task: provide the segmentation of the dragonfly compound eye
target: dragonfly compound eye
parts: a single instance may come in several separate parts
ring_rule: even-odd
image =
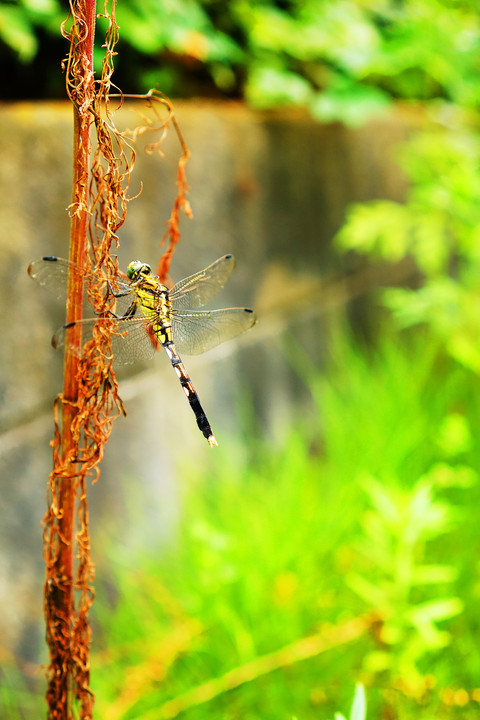
[[[136,260],[131,262],[128,266],[127,273],[129,280],[134,280],[137,276],[143,269],[144,265],[141,261]]]

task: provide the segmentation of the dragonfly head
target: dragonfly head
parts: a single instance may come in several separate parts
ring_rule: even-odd
[[[137,260],[132,262],[128,265],[127,274],[130,281],[134,282],[143,276],[151,275],[151,267],[147,264]]]

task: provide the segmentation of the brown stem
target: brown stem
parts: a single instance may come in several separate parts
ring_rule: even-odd
[[[46,536],[51,545],[46,550],[46,557],[50,559],[47,568],[47,581],[45,591],[47,634],[51,660],[49,685],[47,697],[50,720],[69,720],[73,717],[72,702],[74,687],[75,648],[72,639],[76,616],[74,594],[75,511],[78,482],[78,431],[74,432],[77,411],[79,358],[74,353],[66,352],[64,366],[64,383],[61,404],[61,439],[60,452],[55,458],[51,481],[51,517],[56,517],[56,536]],[[70,240],[70,261],[78,268],[83,267],[87,246],[87,235],[89,222],[88,202],[91,111],[87,103],[80,108],[74,102],[73,207]],[[85,19],[85,33],[77,42],[74,51],[81,61],[76,67],[83,68],[85,77],[80,79],[87,85],[87,94],[91,101],[94,94],[93,71],[93,52],[95,17],[95,0],[80,1],[77,8],[72,1],[72,14],[82,14]],[[75,272],[69,275],[67,303],[67,323],[80,320],[82,316],[83,280],[81,273]],[[81,342],[81,332],[74,330],[76,337],[72,340],[79,349]],[[91,717],[90,710],[82,713],[82,718]]]

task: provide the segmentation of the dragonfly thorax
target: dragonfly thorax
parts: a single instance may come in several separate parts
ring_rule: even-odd
[[[149,265],[138,260],[130,262],[127,269],[127,276],[131,282],[135,282],[139,279],[143,277],[150,276],[152,273],[151,268]]]

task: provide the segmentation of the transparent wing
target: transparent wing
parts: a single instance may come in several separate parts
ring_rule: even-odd
[[[152,333],[150,321],[145,317],[135,317],[116,320],[117,326],[115,333],[111,335],[112,351],[115,363],[121,365],[130,364],[138,361],[151,359],[161,346]],[[102,318],[89,318],[70,325],[61,327],[52,338],[52,345],[57,349],[67,348],[75,353],[76,348],[69,343],[73,333],[73,327],[81,326],[82,335],[81,348],[93,337],[93,328],[97,322],[102,324]],[[104,321],[111,326],[112,318],[108,318]]]
[[[226,255],[203,270],[177,283],[170,294],[172,305],[172,324],[173,338],[179,351],[188,354],[200,354],[225,341],[233,338],[253,326],[256,320],[254,312],[245,308],[232,308],[209,311],[194,311],[211,299],[222,288],[235,266],[233,255]],[[152,332],[151,323],[147,317],[141,315],[117,319],[117,331],[112,336],[112,351],[117,364],[126,364],[151,358],[160,347]],[[69,272],[76,269],[69,261],[51,256],[32,262],[28,269],[30,276],[61,299],[66,299]],[[116,313],[121,316],[135,294],[129,284],[117,280],[119,292],[126,294],[117,301]],[[72,325],[58,329],[52,340],[53,347],[75,349],[69,342],[72,333]],[[82,346],[92,338],[92,332],[96,322],[102,323],[102,318],[88,318],[79,322],[82,332]],[[105,318],[105,323],[111,323],[112,318]]]
[[[54,294],[57,299],[66,301],[68,284],[68,276],[71,271],[78,273],[82,272],[81,268],[71,263],[67,260],[53,256],[47,256],[33,262],[28,266],[28,273],[30,277]],[[125,293],[125,297],[117,299],[116,314],[122,315],[131,301],[132,290],[129,284],[117,279],[118,293]],[[84,303],[87,299],[86,288],[87,282],[85,279],[84,284]]]
[[[50,290],[58,299],[62,300],[66,299],[67,294],[68,276],[71,265],[67,260],[53,257],[45,257],[31,263],[28,268],[28,274],[42,286]]]
[[[198,308],[204,305],[219,292],[231,274],[235,266],[235,260],[233,255],[226,255],[220,258],[203,270],[178,282],[169,293],[173,308],[183,309],[192,308]]]
[[[234,338],[254,325],[256,320],[255,312],[246,308],[228,308],[208,311],[173,310],[172,325],[173,340],[178,351],[190,355],[199,354],[211,349],[223,342]]]

